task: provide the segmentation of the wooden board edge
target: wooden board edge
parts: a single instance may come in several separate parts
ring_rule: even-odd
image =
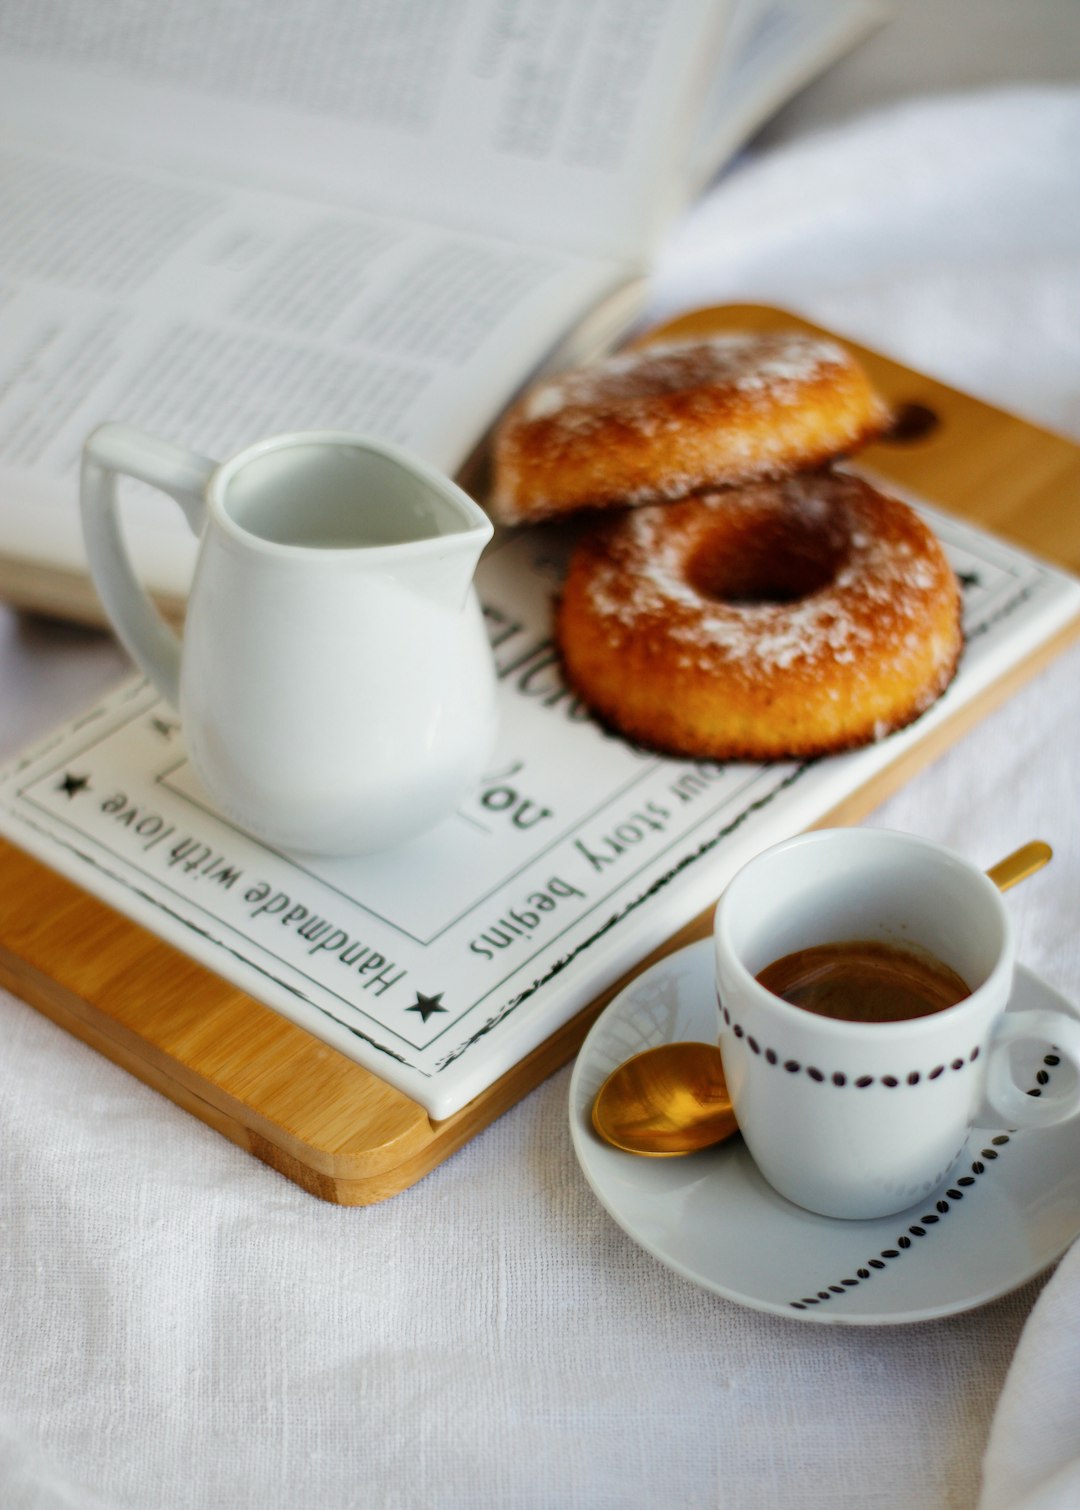
[[[434,1123],[420,1105],[411,1103],[429,1131],[425,1140],[410,1145],[405,1157],[382,1168],[383,1145],[336,1158],[316,1143],[289,1136],[250,1107],[212,1086],[210,1095],[197,1091],[183,1075],[172,1074],[138,1047],[140,1041],[120,1032],[105,1012],[20,959],[15,969],[10,956],[0,945],[0,984],[73,1036],[311,1194],[332,1203],[351,1206],[373,1204],[408,1189],[573,1057],[594,1019],[611,998],[639,970],[638,965],[470,1103],[449,1118]],[[321,1054],[327,1047],[304,1033]]]
[[[0,983],[82,1037],[92,1032],[112,1058],[144,1062],[153,1084],[163,1081],[259,1135],[280,1142],[283,1154],[299,1156],[326,1176],[354,1172],[357,1155],[365,1172],[399,1163],[408,1151],[428,1142],[431,1119],[416,1102],[358,1063],[93,894],[3,836],[0,840]],[[324,1139],[294,1134],[287,1108],[264,1089],[254,1090],[214,1050],[234,1034],[237,1005],[243,1008],[254,1054],[271,1051],[294,1079],[311,1080],[321,1091],[323,1109],[367,1103],[366,1111],[378,1113],[380,1140],[356,1143],[347,1133]],[[153,1002],[156,1015],[142,1033],[132,1025],[132,1003]],[[120,942],[124,945],[121,967],[103,968]],[[66,946],[72,937],[90,941],[74,952]],[[32,898],[33,910],[25,921],[18,909]],[[184,1052],[178,1044],[196,1042],[197,1047]],[[93,955],[88,978],[87,948]],[[189,1036],[194,1019],[197,1039]]]

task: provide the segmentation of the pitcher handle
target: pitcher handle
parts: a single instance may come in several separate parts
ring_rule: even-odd
[[[121,533],[117,503],[117,477],[124,474],[148,483],[169,495],[179,504],[193,532],[200,535],[204,514],[204,490],[217,462],[122,423],[108,422],[94,431],[84,445],[80,493],[82,524],[90,571],[103,604],[122,644],[171,705],[178,708],[181,652],[180,640],[163,621],[134,572]]]

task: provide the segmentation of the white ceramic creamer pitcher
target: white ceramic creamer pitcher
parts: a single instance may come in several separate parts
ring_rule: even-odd
[[[109,423],[95,431],[85,445],[81,495],[84,534],[94,581],[120,639],[180,715],[188,753],[197,774],[225,817],[270,844],[316,853],[354,854],[390,847],[422,831],[446,815],[481,772],[496,730],[494,667],[471,578],[492,528],[482,510],[447,477],[394,445],[342,432],[296,432],[263,440],[221,464],[122,424]],[[115,497],[119,473],[150,483],[175,499],[201,541],[182,643],[162,621],[134,574],[121,538]]]

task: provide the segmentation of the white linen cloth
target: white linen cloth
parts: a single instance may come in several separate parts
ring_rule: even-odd
[[[586,1187],[570,1150],[565,1069],[413,1189],[375,1208],[342,1211],[311,1198],[2,992],[0,999],[0,1504],[7,1510],[341,1510],[345,1507],[579,1507],[583,1510],[968,1507],[977,1503],[988,1436],[983,1510],[1076,1506],[1080,1418],[1080,1261],[1074,1251],[1055,1274],[975,1312],[908,1328],[831,1329],[763,1316],[704,1293],[658,1264],[615,1228]],[[741,298],[781,303],[1080,439],[1080,206],[1077,202],[1080,90],[1033,88],[894,105],[801,139],[772,138],[722,181],[669,244],[657,270],[652,314]],[[986,865],[1030,836],[1048,837],[1058,850],[1052,868],[1009,895],[1024,962],[1068,994],[1080,995],[1080,847],[1074,752],[1080,742],[1080,650],[1072,650],[876,813],[874,823],[931,834]],[[19,625],[6,615],[0,645],[3,751],[92,698],[123,662],[104,639]]]
[[[1024,1331],[999,1402],[984,1465],[984,1489],[979,1510],[1070,1510],[1080,1504],[1080,1245],[1073,1245],[1046,1287]]]

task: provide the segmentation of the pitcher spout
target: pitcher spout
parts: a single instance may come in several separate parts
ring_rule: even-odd
[[[443,609],[458,611],[463,607],[472,589],[473,580],[483,549],[494,534],[491,523],[479,508],[473,503],[478,518],[466,527],[440,534],[423,543],[419,542],[408,551],[408,560],[401,560],[395,574],[415,591]]]
[[[468,595],[482,551],[493,536],[493,525],[485,512],[460,486],[435,468],[413,457],[407,470],[395,472],[392,489],[402,548],[394,567],[398,580],[407,580],[412,588],[444,607],[460,609]]]

